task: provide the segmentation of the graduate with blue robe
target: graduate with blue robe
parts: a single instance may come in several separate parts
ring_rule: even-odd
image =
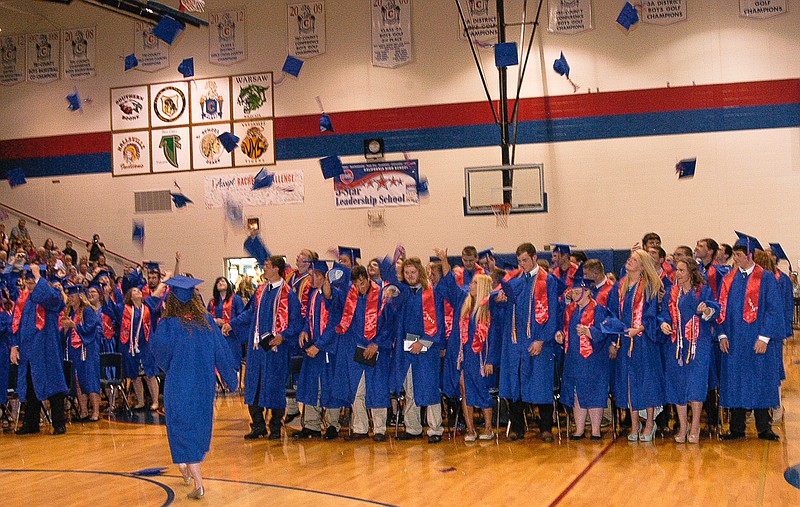
[[[220,329],[224,323],[228,323],[242,312],[244,308],[244,303],[241,297],[237,294],[235,294],[233,285],[226,277],[218,277],[215,281],[212,297],[208,304],[207,309]],[[242,341],[234,332],[230,332],[225,338],[229,346],[235,369],[239,373],[243,357],[242,352]]]
[[[67,356],[73,366],[74,376],[77,381],[74,385],[78,396],[80,420],[85,421],[90,419],[87,409],[87,396],[91,396],[94,409],[90,420],[98,421],[99,417],[100,367],[100,343],[98,339],[98,331],[100,324],[96,312],[92,306],[84,302],[83,288],[80,284],[65,287],[68,297],[67,305],[60,322],[62,333],[62,338],[67,350]]]
[[[731,409],[730,431],[720,437],[726,440],[744,439],[746,413],[753,408],[759,439],[775,440],[779,438],[772,430],[769,409],[779,405],[780,366],[776,363],[778,355],[771,349],[782,344],[780,339],[786,331],[776,279],[773,274],[753,262],[752,253],[761,246],[756,239],[745,235],[733,247],[733,255],[736,266],[724,279],[720,295],[720,313],[717,319],[720,347],[723,353],[720,380],[720,405]]]
[[[11,312],[0,306],[0,404],[5,404],[7,401],[7,393],[9,378],[10,352],[12,329],[12,316]],[[7,300],[0,298],[0,305],[6,305]]]
[[[601,330],[601,324],[609,315],[605,307],[594,300],[591,289],[594,284],[592,280],[584,278],[583,265],[579,265],[573,276],[571,290],[567,292],[565,299],[562,326],[556,333],[556,341],[564,346],[564,367],[561,386],[561,403],[574,408],[576,431],[571,438],[579,439],[584,437],[587,410],[590,416],[593,441],[601,438],[600,427],[603,410],[608,403],[611,362],[608,352],[608,336]]]
[[[23,425],[17,430],[17,434],[39,433],[40,400],[49,399],[55,435],[66,433],[64,406],[64,401],[67,391],[62,362],[63,354],[58,333],[59,315],[64,306],[61,292],[49,285],[41,274],[41,268],[32,264],[25,276],[26,290],[21,291],[16,303],[12,319],[12,345],[10,355],[11,362],[19,365],[17,386],[20,399],[25,399],[27,403]]]
[[[258,287],[253,297],[249,300],[242,313],[223,326],[223,334],[228,334],[231,330],[245,342],[247,347],[244,397],[250,413],[252,430],[244,438],[251,439],[267,436],[267,426],[264,416],[265,409],[271,409],[269,439],[280,439],[282,420],[286,406],[286,384],[289,373],[291,341],[296,343],[303,326],[299,298],[284,280],[285,260],[279,256],[272,256],[263,261],[264,275],[267,281]]]
[[[616,344],[616,353],[613,390],[616,405],[621,408],[630,408],[632,415],[632,431],[627,438],[632,441],[640,440],[651,441],[657,427],[653,421],[655,407],[664,404],[665,392],[661,346],[664,341],[662,333],[658,329],[658,294],[662,289],[661,280],[655,269],[651,257],[642,250],[634,250],[626,263],[626,275],[616,283],[609,294],[607,308],[612,316],[622,321],[627,328],[625,334],[620,335]],[[647,410],[647,423],[643,432],[639,434],[639,421],[636,412],[643,409]]]
[[[119,349],[122,354],[123,376],[132,380],[137,403],[133,408],[137,410],[142,409],[145,404],[144,391],[139,371],[143,371],[151,397],[150,410],[157,410],[159,406],[159,388],[157,379],[158,369],[150,347],[150,337],[154,329],[154,323],[157,322],[156,311],[160,314],[161,300],[160,294],[165,286],[161,283],[151,296],[143,297],[142,291],[137,287],[132,287],[127,291],[123,300],[117,307],[117,313],[120,317],[120,338]]]
[[[210,447],[216,387],[216,370],[230,390],[235,391],[237,387],[237,377],[231,359],[228,346],[212,317],[204,311],[202,302],[194,291],[194,286],[203,281],[180,275],[175,275],[165,281],[173,288],[167,297],[162,319],[152,337],[152,348],[157,364],[165,373],[164,401],[167,435],[173,462],[178,464],[187,485],[193,477],[196,488],[189,494],[189,498],[200,498],[205,494],[200,470],[200,465]]]
[[[503,325],[500,370],[500,396],[508,399],[511,419],[511,440],[524,439],[525,427],[523,411],[524,403],[532,403],[538,406],[540,417],[540,438],[547,443],[552,442],[555,359],[555,333],[558,321],[558,281],[537,264],[536,248],[530,243],[523,243],[515,250],[522,275],[503,282],[503,293],[509,303]]]
[[[461,258],[463,266],[456,266],[452,268],[454,279],[457,284],[463,291],[467,292],[473,277],[477,274],[487,274],[482,267],[477,262],[479,258],[479,253],[474,246],[465,246],[462,250]]]

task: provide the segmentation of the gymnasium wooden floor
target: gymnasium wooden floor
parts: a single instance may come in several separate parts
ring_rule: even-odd
[[[785,468],[800,463],[800,349],[798,337],[786,344],[787,379],[783,388],[785,420],[774,428],[781,437],[779,443],[756,440],[753,423],[749,423],[747,441],[725,443],[705,438],[699,445],[676,444],[670,439],[657,439],[652,443],[628,443],[624,438],[544,444],[531,431],[523,441],[466,444],[461,437],[433,445],[423,441],[374,443],[370,440],[355,442],[310,440],[246,441],[241,438],[248,429],[247,411],[238,395],[218,398],[212,448],[203,465],[207,493],[200,505],[292,505],[296,506],[419,505],[620,505],[624,503],[647,506],[660,505],[800,505],[800,492],[783,478]],[[0,495],[5,505],[152,506],[199,503],[186,498],[187,490],[171,462],[164,425],[111,422],[107,418],[98,424],[70,424],[66,436],[49,436],[50,426],[43,426],[43,434],[19,437],[9,432],[0,435]],[[131,471],[156,466],[170,466],[164,475],[149,477],[130,476]]]

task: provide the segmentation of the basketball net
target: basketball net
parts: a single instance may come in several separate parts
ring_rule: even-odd
[[[502,203],[498,204],[491,204],[492,211],[496,219],[496,226],[500,228],[508,228],[508,218],[512,207],[511,203]]]

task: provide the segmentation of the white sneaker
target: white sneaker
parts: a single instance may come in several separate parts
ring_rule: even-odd
[[[473,442],[477,440],[477,434],[473,433],[471,433],[464,436],[464,441],[467,442]]]
[[[485,433],[480,434],[478,438],[481,440],[491,440],[495,438],[495,436],[494,432],[492,432],[487,434]]]

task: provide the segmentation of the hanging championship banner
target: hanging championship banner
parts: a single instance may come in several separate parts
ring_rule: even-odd
[[[740,0],[740,16],[755,19],[764,19],[786,13],[787,9],[786,0]]]
[[[497,40],[497,24],[496,3],[491,0],[468,0],[467,5],[467,9],[463,12],[466,22],[466,26],[471,38],[480,47],[490,48]],[[468,40],[464,25],[459,16],[459,26],[458,31],[460,40]]]
[[[142,71],[152,72],[166,68],[169,64],[169,45],[152,34],[153,26],[142,21],[134,21],[134,53],[139,63],[135,68]]]
[[[137,129],[145,129],[149,127],[149,117],[150,111],[149,104],[148,87],[145,85],[133,87],[117,88],[111,88],[111,123],[113,131]]]
[[[47,32],[27,35],[27,56],[26,61],[27,73],[27,78],[28,82],[45,83],[56,81],[60,78],[60,32]]]
[[[412,52],[411,27],[411,0],[372,0],[372,64],[377,67],[394,68],[410,62]]]
[[[287,33],[288,53],[302,59],[307,59],[325,53],[326,49],[326,33],[325,8],[323,0],[287,5]]]
[[[642,13],[641,15],[643,22],[663,26],[673,24],[687,19],[687,0],[642,0]]]
[[[231,65],[243,61],[247,58],[246,19],[246,12],[244,6],[233,10],[213,13],[209,13],[209,62],[217,65]]]
[[[548,0],[549,20],[548,27],[548,31],[552,33],[567,34],[572,34],[581,32],[592,29],[592,6],[590,0]]]
[[[0,82],[4,85],[13,85],[21,82],[25,80],[26,72],[25,62],[26,40],[26,35],[10,36],[2,37],[2,61],[0,69]]]
[[[341,209],[373,207],[390,207],[419,205],[419,198],[417,190],[418,178],[418,160],[404,160],[369,163],[343,164],[344,173],[334,178],[334,191],[335,207]]]
[[[67,79],[78,80],[96,76],[96,28],[80,28],[78,29],[65,30],[62,32],[64,44],[63,58],[64,60],[64,74]]]
[[[181,128],[157,129],[153,129],[151,133],[152,161],[152,173],[163,172],[190,171],[191,167],[191,144],[190,131],[189,127],[179,127]]]
[[[258,171],[254,171],[249,173],[233,174],[205,177],[205,200],[207,208],[221,208],[225,206],[226,201],[233,201],[242,205],[257,206],[276,204],[292,204],[304,202],[304,175],[302,170],[279,171],[274,174],[273,184],[269,187],[252,190],[253,181]]]
[[[147,130],[134,132],[112,134],[112,148],[113,152],[112,157],[113,160],[112,171],[113,176],[119,176],[150,173],[150,161],[149,134]]]

